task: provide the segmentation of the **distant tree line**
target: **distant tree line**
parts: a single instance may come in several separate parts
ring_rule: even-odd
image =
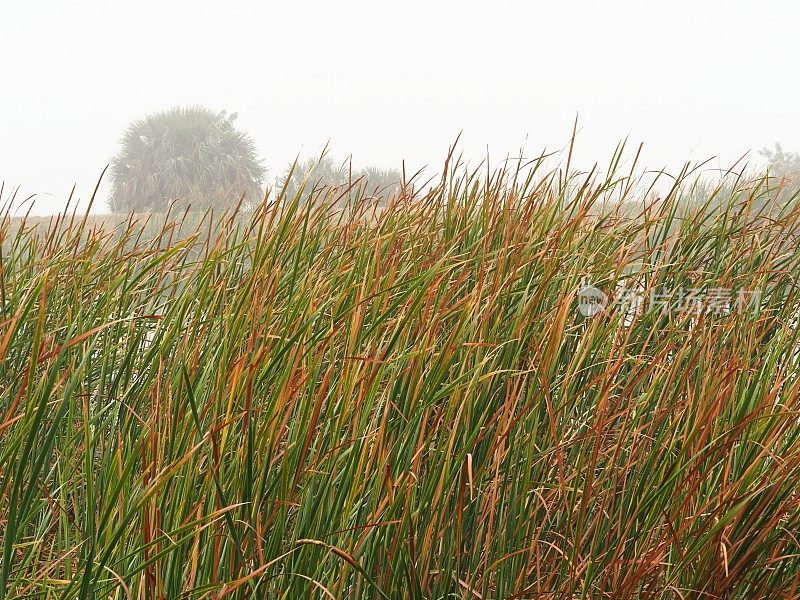
[[[152,114],[131,124],[123,135],[119,151],[109,164],[112,187],[108,205],[113,212],[165,212],[168,208],[205,210],[211,207],[227,208],[241,203],[252,206],[261,200],[265,193],[266,170],[251,137],[235,126],[236,114],[199,107],[177,108]],[[353,171],[348,163],[338,163],[324,154],[319,160],[306,159],[286,168],[276,183],[277,191],[290,200],[300,193],[304,201],[322,188],[350,188],[384,202],[400,188],[401,174],[397,171],[369,167]]]
[[[267,173],[252,138],[235,126],[236,114],[199,107],[178,108],[152,114],[131,124],[123,134],[120,150],[110,163],[112,187],[108,206],[115,212],[165,212],[170,206],[205,210],[211,207],[227,208],[240,203],[250,207],[263,199]],[[349,161],[339,163],[324,153],[319,159],[306,159],[286,167],[276,181],[276,193],[289,200],[299,197],[301,201],[322,197],[322,190],[327,189],[334,194],[367,196],[385,204],[399,190],[402,179],[401,172],[373,167],[354,169]],[[776,191],[767,195],[766,202],[775,202],[800,185],[800,153],[787,151],[777,142],[773,148],[764,148],[759,152],[768,162],[770,175],[774,178]],[[694,192],[704,194],[707,190],[699,188]]]
[[[338,194],[343,195],[357,195],[374,198],[380,203],[386,203],[392,195],[399,192],[402,176],[398,170],[386,170],[375,167],[368,167],[360,169],[353,169],[349,161],[338,163],[333,158],[324,155],[318,159],[308,159],[288,166],[276,183],[277,191],[289,200],[300,196],[301,201],[306,201],[316,195],[318,197],[323,190],[328,190],[334,197]]]

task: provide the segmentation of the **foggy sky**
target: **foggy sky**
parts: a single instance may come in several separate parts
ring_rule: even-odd
[[[272,178],[297,154],[315,155],[328,140],[337,159],[352,154],[355,166],[399,167],[404,158],[409,171],[426,164],[438,167],[461,130],[461,150],[476,159],[516,154],[523,144],[532,155],[545,146],[558,150],[568,140],[576,114],[579,120],[578,156],[586,164],[607,161],[618,140],[629,135],[632,145],[645,142],[644,162],[653,169],[718,156],[713,165],[726,166],[745,153],[780,140],[787,149],[800,151],[800,118],[796,31],[800,21],[800,4],[795,0],[760,0],[500,2],[429,1],[373,2],[358,0],[289,2],[110,0],[3,1],[0,7],[0,178],[8,186],[21,185],[23,194],[39,193],[38,214],[60,210],[74,182],[79,197],[88,198],[100,173],[116,151],[123,130],[133,120],[176,105],[198,105],[239,112],[238,125],[254,137]],[[98,198],[103,209],[106,186]]]

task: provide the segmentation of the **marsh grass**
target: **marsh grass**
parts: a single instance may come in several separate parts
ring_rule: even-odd
[[[763,202],[770,181],[737,181],[709,192],[707,202],[684,203],[688,171],[658,201],[642,202],[628,175],[588,176],[530,165],[524,170],[467,170],[452,160],[440,182],[423,195],[404,190],[385,208],[323,190],[312,203],[281,197],[245,213],[197,219],[192,235],[169,217],[153,230],[134,220],[99,225],[79,216],[36,225],[6,218],[0,231],[3,252],[0,279],[0,598],[746,598],[790,598],[800,595],[800,378],[798,374],[798,208],[795,196],[777,205]],[[644,291],[688,287],[763,291],[758,307],[723,315],[642,309],[632,317],[611,308],[589,320],[576,311],[575,290],[587,281],[610,293],[621,280]]]

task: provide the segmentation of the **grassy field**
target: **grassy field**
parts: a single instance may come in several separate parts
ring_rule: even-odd
[[[135,223],[70,219],[38,224],[5,219],[0,235],[0,598],[331,598],[354,599],[795,598],[800,596],[800,392],[798,307],[800,209],[794,195],[772,203],[767,180],[733,180],[687,205],[688,175],[650,202],[623,173],[600,178],[532,168],[528,171],[467,172],[454,165],[429,194],[402,195],[378,214],[364,201],[341,206],[332,193],[308,204],[289,199],[225,219],[194,221],[194,237],[162,220],[156,234]],[[590,318],[581,299],[595,288],[610,297],[605,309]],[[622,288],[633,291],[629,304],[613,301]]]

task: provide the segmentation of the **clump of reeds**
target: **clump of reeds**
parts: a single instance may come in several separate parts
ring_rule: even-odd
[[[525,169],[469,172],[453,164],[427,193],[405,188],[380,211],[350,190],[268,200],[248,213],[201,219],[192,235],[169,217],[155,233],[134,220],[100,226],[76,216],[36,227],[5,218],[0,234],[0,598],[689,598],[787,598],[800,596],[800,383],[797,329],[800,213],[794,196],[770,204],[770,180],[735,180],[686,205],[686,174],[659,198],[645,203],[628,175],[598,177],[551,171],[536,161]],[[608,296],[607,308],[589,319],[580,312],[575,293],[589,284]],[[728,303],[686,303],[686,290],[728,293]],[[614,302],[615,289],[635,290],[636,305]]]

